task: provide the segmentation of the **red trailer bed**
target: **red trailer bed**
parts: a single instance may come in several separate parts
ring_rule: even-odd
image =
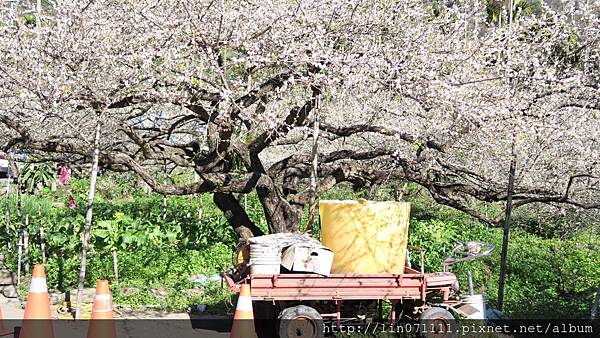
[[[418,299],[425,301],[432,293],[439,293],[446,302],[453,288],[457,286],[457,280],[454,274],[447,272],[442,272],[422,274],[415,270],[406,269],[404,274],[333,274],[324,276],[312,274],[251,275],[240,282],[250,284],[252,299],[256,301],[263,300],[267,301],[296,300],[300,301],[311,300],[372,300],[385,299],[389,300]],[[230,275],[225,276],[228,283],[230,290],[239,291],[239,285],[234,282]]]
[[[327,275],[290,273],[274,275],[250,275],[236,282],[233,276],[228,274],[224,275],[230,290],[239,292],[242,284],[249,284],[252,301],[263,303],[271,303],[280,310],[279,318],[293,319],[297,317],[313,321],[312,328],[308,331],[295,325],[304,326],[303,321],[281,321],[280,337],[295,336],[284,332],[305,332],[300,337],[322,337],[318,329],[321,318],[333,318],[339,328],[342,317],[342,307],[345,302],[388,300],[393,304],[389,318],[392,323],[396,321],[400,304],[408,306],[410,314],[417,316],[433,306],[451,309],[461,302],[450,298],[458,289],[457,277],[451,272],[422,273],[406,267],[404,274],[335,274]],[[288,307],[293,302],[325,301],[334,305],[334,312],[321,312],[304,305]],[[449,312],[444,319],[452,318]],[[304,311],[298,316],[297,311]]]
[[[421,328],[430,327],[430,331],[420,331],[423,337],[453,337],[454,317],[450,311],[463,315],[462,302],[457,295],[459,288],[456,276],[448,270],[452,264],[489,255],[493,250],[493,244],[472,241],[458,244],[452,251],[458,258],[451,255],[444,263],[444,272],[423,273],[424,250],[420,250],[421,256],[421,271],[405,267],[404,274],[336,274],[324,275],[300,273],[285,273],[273,275],[263,275],[251,274],[243,278],[237,278],[232,274],[223,275],[230,290],[239,292],[243,284],[249,285],[251,299],[261,306],[268,305],[278,316],[280,337],[302,337],[319,338],[323,337],[323,318],[333,318],[339,328],[342,317],[342,306],[346,307],[345,314],[354,313],[357,303],[359,310],[354,317],[359,320],[366,321],[365,311],[360,310],[362,304],[377,301],[380,312],[382,308],[382,300],[388,300],[392,303],[389,321],[395,323],[399,313],[403,314],[400,319],[417,320]]]

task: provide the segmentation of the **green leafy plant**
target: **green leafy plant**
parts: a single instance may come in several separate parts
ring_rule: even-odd
[[[21,171],[20,182],[27,192],[32,193],[44,187],[49,187],[54,180],[54,174],[55,170],[49,165],[45,163],[35,163],[31,162],[24,165]]]
[[[92,288],[99,279],[110,279],[115,297],[115,303],[140,308],[147,306],[175,311],[186,311],[194,304],[208,304],[208,312],[223,313],[230,308],[230,293],[217,283],[198,285],[187,280],[190,275],[214,275],[229,269],[237,239],[220,210],[214,205],[210,194],[194,196],[168,196],[168,218],[162,219],[162,196],[132,190],[129,195],[124,192],[107,191],[96,200],[88,273],[85,285]],[[600,248],[599,223],[595,217],[577,218],[568,212],[563,220],[544,217],[531,218],[532,209],[514,214],[508,258],[509,266],[505,297],[505,312],[515,318],[553,317],[580,318],[589,316],[590,300],[600,278]],[[45,230],[47,281],[50,290],[71,290],[77,286],[81,247],[81,235],[85,220],[83,207],[75,210],[52,207],[53,194],[38,192],[33,195],[21,195],[21,211],[29,214],[30,262],[35,263],[41,261],[39,229],[42,225]],[[411,218],[408,243],[425,249],[425,272],[441,271],[443,261],[456,241],[480,240],[490,242],[500,249],[503,229],[488,227],[451,208],[441,207],[426,196],[419,194],[419,187],[410,185],[404,190],[411,203]],[[479,260],[458,264],[452,267],[466,293],[466,271],[472,272],[477,292],[485,293],[492,308],[496,301],[500,253],[498,248],[492,255]],[[8,268],[16,270],[16,231],[24,222],[17,214],[17,194],[0,197],[0,212],[10,211],[10,227],[0,224],[0,252],[5,255]],[[265,226],[257,196],[250,193],[243,201],[251,219],[261,226]],[[355,199],[365,194],[347,187],[329,192],[321,198],[334,199]],[[71,185],[76,195],[87,193],[87,180],[74,179]],[[376,197],[382,200],[394,199],[394,188],[388,186],[381,189]],[[566,233],[557,231],[573,220],[581,224]],[[118,253],[119,288],[116,283],[113,252]],[[418,252],[413,252],[412,263],[418,266]],[[476,208],[498,208],[490,205],[477,205]],[[120,293],[124,287],[138,291]],[[318,236],[318,222],[313,233]],[[156,289],[162,289],[160,296],[156,296]]]
[[[114,220],[107,220],[99,221],[96,225],[96,229],[93,234],[100,239],[106,249],[110,250],[113,260],[113,269],[116,285],[119,286],[118,252],[119,247],[122,245],[122,238],[120,228],[120,223],[124,216],[122,213],[115,213]]]

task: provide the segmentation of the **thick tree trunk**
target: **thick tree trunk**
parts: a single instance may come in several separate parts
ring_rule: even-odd
[[[216,206],[223,212],[229,223],[233,227],[235,232],[242,238],[247,238],[255,236],[259,236],[264,234],[260,228],[259,228],[251,221],[246,212],[241,206],[238,200],[230,193],[214,193],[213,200]]]
[[[248,172],[253,173],[255,178],[253,181],[248,183],[256,192],[262,207],[265,218],[269,228],[269,233],[297,232],[301,219],[304,205],[292,204],[285,198],[290,194],[296,193],[298,179],[290,176],[284,177],[283,181],[282,192],[275,184],[275,179],[267,174],[261,161],[258,156],[253,156],[246,165]]]
[[[98,169],[99,153],[99,146],[101,127],[100,122],[98,122],[95,132],[94,143],[94,148],[92,162],[92,168],[90,176],[90,182],[86,215],[86,220],[84,230],[82,245],[82,252],[78,286],[77,295],[77,301],[75,317],[76,319],[80,319],[81,315],[81,304],[85,278],[87,262],[87,256],[89,241],[91,234],[91,230],[93,215],[93,209]]]
[[[256,188],[257,193],[260,200],[271,233],[296,232],[300,223],[302,215],[301,209],[292,207],[286,199],[280,195],[275,187],[272,183],[268,185],[264,184],[259,184]]]

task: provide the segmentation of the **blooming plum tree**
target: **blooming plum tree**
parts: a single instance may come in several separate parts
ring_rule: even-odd
[[[514,160],[516,167],[513,201],[516,207],[536,202],[568,204],[584,208],[597,208],[600,168],[599,19],[597,2],[562,8],[559,13],[544,5],[541,13],[523,13],[508,26],[489,21],[483,1],[465,0],[442,6],[419,1],[211,1],[150,0],[144,1],[56,1],[35,26],[9,20],[0,26],[0,146],[74,160],[92,157],[96,125],[102,123],[99,162],[106,169],[133,171],[157,192],[168,194],[214,193],[214,200],[240,235],[260,234],[233,193],[257,192],[271,232],[297,231],[302,210],[311,199],[311,189],[307,189],[311,175],[315,115],[318,109],[317,194],[346,181],[357,187],[379,185],[392,180],[415,182],[427,189],[436,201],[456,208],[490,224],[498,224],[503,215],[488,215],[472,202],[493,203],[506,201],[509,163]],[[166,161],[169,167],[193,169],[200,179],[188,184],[168,184],[152,170]]]

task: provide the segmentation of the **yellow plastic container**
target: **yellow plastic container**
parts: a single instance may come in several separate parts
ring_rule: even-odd
[[[410,210],[410,203],[404,202],[374,202],[360,199],[356,201],[344,201],[322,200],[319,205],[321,224],[322,243],[334,252],[334,257],[331,272],[338,274],[356,274],[403,273],[405,264]]]

